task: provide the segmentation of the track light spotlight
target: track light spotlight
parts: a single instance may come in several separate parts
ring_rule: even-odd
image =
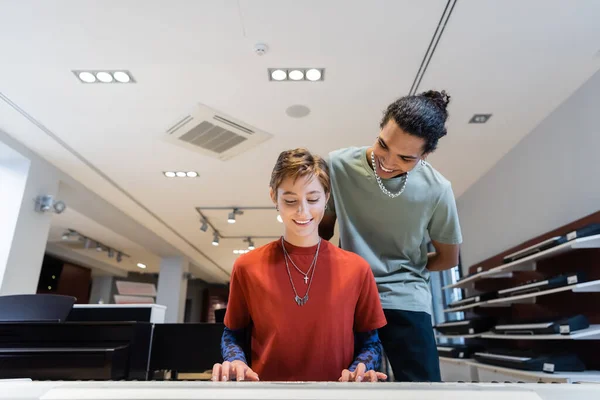
[[[233,211],[228,214],[228,223],[233,224],[236,222],[236,215],[242,215],[243,213],[244,212],[236,208],[234,208]]]
[[[216,232],[213,234],[213,238],[212,245],[214,246],[218,246],[219,244],[219,237],[217,233]]]
[[[206,232],[208,228],[208,224],[206,220],[204,218],[201,222],[202,224],[200,228],[200,229],[202,232]]]
[[[49,212],[53,212],[59,214],[65,211],[66,207],[65,203],[62,201],[55,201],[54,197],[50,195],[41,195],[35,198],[35,210],[40,213]]]

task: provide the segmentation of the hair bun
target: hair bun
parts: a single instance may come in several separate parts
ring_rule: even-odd
[[[434,102],[437,106],[447,114],[447,107],[450,101],[451,97],[447,94],[445,90],[439,91],[430,90],[421,94],[421,96],[425,97],[429,99]]]

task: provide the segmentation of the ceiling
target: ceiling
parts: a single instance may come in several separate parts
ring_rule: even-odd
[[[272,207],[268,194],[269,174],[280,150],[304,146],[323,156],[335,148],[373,143],[383,108],[396,98],[409,93],[419,71],[423,73],[417,90],[446,89],[452,97],[447,135],[429,161],[451,181],[457,198],[476,181],[599,68],[600,1],[494,0],[433,0],[292,1],[282,0],[168,1],[86,1],[0,0],[0,128],[190,259],[209,281],[225,282],[236,256],[232,251],[246,246],[240,239],[222,239],[218,247],[212,246],[212,231],[202,232],[197,207]],[[272,135],[271,139],[225,162],[167,142],[166,130],[201,103]],[[50,239],[53,244],[63,228],[93,231],[107,241],[147,259],[148,271],[157,271],[163,251],[131,236],[114,233],[119,216],[92,219],[82,210],[72,210],[56,218]],[[228,210],[208,210],[205,214],[223,236],[277,236],[282,233],[274,209],[246,211],[234,224],[226,224]],[[80,69],[129,69],[137,83],[128,85],[82,85],[70,71]],[[275,67],[326,67],[325,82],[269,82],[267,69]],[[310,108],[310,115],[301,119],[287,117],[285,110],[296,103]],[[166,179],[161,172],[169,170],[198,171],[199,178]],[[467,124],[474,113],[493,113],[486,125]],[[267,43],[268,52],[260,57],[252,50],[256,43]],[[450,15],[445,26],[437,27],[443,15]],[[273,239],[254,239],[257,246]]]

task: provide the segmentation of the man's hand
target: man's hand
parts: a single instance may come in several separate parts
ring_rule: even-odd
[[[217,363],[213,365],[212,381],[226,381],[233,380],[242,381],[246,380],[251,381],[259,381],[258,374],[255,372],[247,365],[243,361],[235,360],[231,362],[226,361],[222,364]]]
[[[364,363],[359,363],[357,367],[354,372],[350,372],[347,368],[343,370],[340,379],[339,377],[339,382],[377,382],[380,380],[386,380],[388,375],[372,370],[366,371],[366,367]]]
[[[436,251],[428,254],[428,260],[426,268],[430,271],[441,271],[453,268],[458,265],[459,259],[460,245],[456,244],[446,244],[438,242],[432,240],[432,244]]]

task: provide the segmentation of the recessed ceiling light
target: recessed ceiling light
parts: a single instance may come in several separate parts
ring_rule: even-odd
[[[322,77],[322,72],[318,69],[314,69],[314,68],[306,71],[306,78],[310,81],[317,81],[321,79]]]
[[[109,71],[111,70],[71,70],[79,80],[84,83],[92,83],[103,84],[107,83],[118,84],[128,84],[135,83],[135,80],[129,71],[123,70]]]
[[[493,114],[475,114],[471,119],[469,122],[470,123],[478,123],[480,124],[485,123],[489,120],[492,115]]]
[[[110,73],[106,72],[99,72],[96,74],[96,78],[100,81],[104,83],[109,83],[113,81],[113,77]]]
[[[146,269],[146,265],[142,263],[137,263],[137,266],[142,269]]]
[[[300,70],[293,70],[288,73],[290,79],[296,81],[302,80],[304,77],[304,72]]]
[[[123,83],[127,83],[130,82],[131,79],[129,75],[125,72],[121,71],[118,71],[113,74],[115,79],[119,82]]]
[[[165,177],[170,178],[178,177],[179,178],[195,178],[199,176],[199,174],[195,171],[186,171],[188,172],[182,171],[165,171],[163,173]]]
[[[96,78],[92,73],[88,72],[80,72],[78,75],[79,79],[84,82],[87,83],[92,83],[96,81]]]
[[[233,250],[234,255],[235,254],[239,254],[239,250]]]
[[[284,70],[278,69],[271,71],[271,76],[273,80],[278,81],[282,81],[286,79],[287,78],[287,74]]]
[[[268,69],[270,80],[275,81],[285,81],[289,80],[294,81],[324,81],[324,68],[291,68],[287,69],[279,68],[270,68]]]

